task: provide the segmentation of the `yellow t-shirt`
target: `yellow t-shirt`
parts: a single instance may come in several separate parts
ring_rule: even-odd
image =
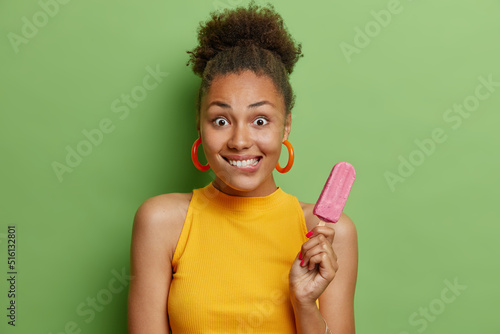
[[[225,195],[210,184],[206,187],[194,190],[182,231],[172,260],[173,276],[168,297],[168,314],[172,333],[206,333],[266,333],[273,334],[296,333],[293,310],[289,299],[288,274],[301,246],[308,239],[304,236],[307,232],[304,215],[297,198],[286,193],[279,187],[270,195],[262,197],[241,197]]]

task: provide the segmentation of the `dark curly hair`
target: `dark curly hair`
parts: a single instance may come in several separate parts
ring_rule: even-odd
[[[231,73],[237,73],[247,69],[251,70],[258,75],[267,75],[272,79],[277,89],[283,95],[286,111],[285,117],[290,113],[295,101],[295,96],[289,82],[289,76],[299,58],[303,56],[301,51],[302,45],[295,42],[287,30],[281,16],[275,11],[273,6],[269,3],[264,7],[260,7],[252,0],[247,8],[239,7],[230,10],[226,8],[222,13],[211,12],[211,18],[204,23],[200,23],[198,30],[198,39],[199,45],[191,51],[186,51],[191,56],[186,65],[192,64],[193,72],[202,78],[196,105],[198,121],[200,111],[201,99],[207,92],[215,76]]]

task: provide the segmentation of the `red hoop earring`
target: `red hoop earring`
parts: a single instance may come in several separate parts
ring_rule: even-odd
[[[291,144],[288,140],[285,140],[283,143],[287,148],[288,149],[289,157],[287,165],[283,168],[279,165],[279,161],[276,166],[277,171],[281,173],[285,173],[289,171],[291,169],[294,162],[294,152],[293,148]]]
[[[194,163],[195,167],[201,171],[206,171],[211,168],[210,167],[208,163],[205,165],[201,165],[201,164],[198,159],[197,154],[198,148],[201,143],[201,138],[198,138],[194,143],[192,147],[191,155],[193,163]]]

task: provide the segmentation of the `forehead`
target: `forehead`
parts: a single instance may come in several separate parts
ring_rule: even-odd
[[[282,95],[278,91],[274,83],[270,77],[266,75],[258,75],[248,69],[239,73],[231,73],[215,77],[210,86],[209,90],[203,99],[202,106],[206,107],[211,101],[218,100],[222,100],[231,105],[248,104],[254,103],[263,100],[267,100],[271,102],[280,109],[284,108],[284,103]]]

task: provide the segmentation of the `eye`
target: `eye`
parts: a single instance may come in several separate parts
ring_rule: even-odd
[[[217,117],[214,121],[214,123],[218,126],[224,126],[228,123],[226,119],[221,117]]]
[[[267,119],[263,117],[261,117],[257,118],[254,122],[254,124],[259,125],[257,126],[262,126],[267,124],[268,122],[268,120]]]

